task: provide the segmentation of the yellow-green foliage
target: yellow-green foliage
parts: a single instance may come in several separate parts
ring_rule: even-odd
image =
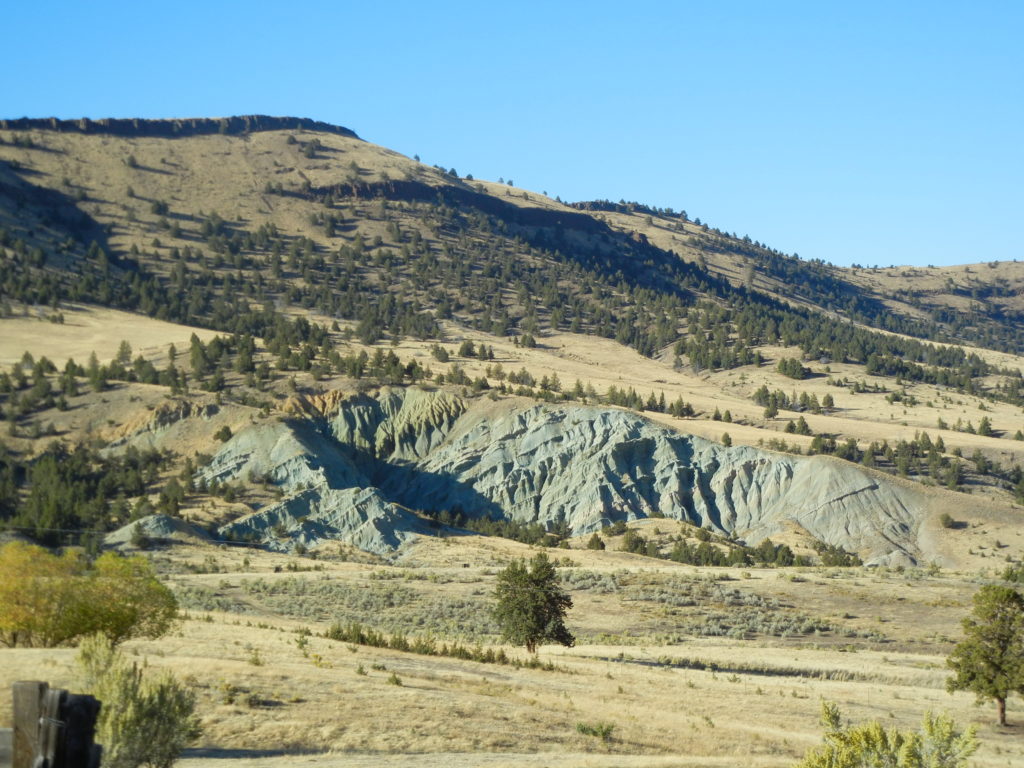
[[[143,557],[124,558],[108,552],[91,564],[81,555],[69,551],[57,557],[41,547],[13,541],[0,548],[0,644],[8,646],[49,647],[70,644],[89,634],[102,633],[115,644],[131,637],[158,637],[168,630],[176,615],[177,605],[173,594],[157,580],[149,562]]]
[[[194,713],[195,695],[174,678],[170,672],[147,673],[135,663],[126,659],[104,635],[94,635],[82,641],[78,659],[84,689],[102,702],[97,726],[96,741],[103,745],[103,764],[105,768],[133,768],[144,765],[154,768],[166,768],[172,765],[184,747],[200,734],[199,722]]]
[[[955,724],[949,716],[926,713],[920,731],[902,731],[896,728],[885,729],[878,721],[842,728],[840,713],[836,704],[823,702],[822,723],[826,729],[824,746],[812,749],[795,768],[961,768],[978,747],[973,727],[962,733],[957,731]]]

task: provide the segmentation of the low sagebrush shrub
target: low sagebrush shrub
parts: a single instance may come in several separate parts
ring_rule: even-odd
[[[84,639],[77,660],[85,690],[101,701],[95,740],[103,745],[103,768],[134,768],[145,765],[155,768],[167,768],[173,764],[184,747],[200,735],[200,725],[195,715],[195,695],[168,672],[147,672],[135,662],[129,661],[105,636],[97,635]]]

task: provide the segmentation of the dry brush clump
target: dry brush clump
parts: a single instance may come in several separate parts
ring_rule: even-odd
[[[278,615],[315,621],[360,622],[386,632],[432,634],[461,637],[475,642],[497,638],[498,629],[489,612],[490,602],[482,596],[460,597],[425,593],[405,585],[392,583],[352,584],[337,581],[288,577],[272,581],[258,579],[244,581],[241,586],[247,598],[257,603],[268,612]]]
[[[896,678],[875,673],[867,673],[844,669],[808,667],[800,667],[767,663],[736,661],[727,661],[663,655],[655,659],[636,659],[621,653],[615,657],[594,657],[605,661],[651,667],[705,671],[713,674],[748,675],[771,677],[787,677],[816,680],[847,682],[853,681],[866,682],[893,682]]]
[[[435,584],[447,584],[452,583],[467,584],[478,583],[483,580],[482,576],[474,574],[447,573],[434,571],[426,572],[404,568],[392,568],[390,569],[380,569],[369,572],[367,578],[373,581],[389,581],[393,580],[414,581],[425,581]]]
[[[560,574],[562,584],[571,591],[590,591],[597,594],[610,594],[619,590],[619,579],[617,573],[600,572],[582,569],[563,569]]]
[[[842,627],[828,621],[784,608],[777,599],[723,585],[724,577],[711,575],[646,575],[622,571],[608,573],[580,570],[566,570],[562,575],[563,584],[574,590],[589,590],[597,594],[618,594],[623,602],[651,603],[667,607],[675,628],[674,637],[680,641],[684,635],[725,637],[740,639],[761,635],[784,637],[829,633],[849,637],[866,637],[877,640],[884,638],[876,632],[865,633]]]
[[[200,585],[176,585],[173,590],[181,609],[211,612],[215,611],[229,613],[253,613],[252,607],[245,604],[234,598],[221,594],[210,588]]]
[[[362,645],[429,656],[441,656],[490,664],[509,665],[518,668],[541,669],[552,672],[555,668],[551,662],[540,662],[536,656],[531,656],[525,661],[510,657],[501,649],[496,650],[479,646],[469,647],[456,642],[439,642],[431,635],[410,637],[400,633],[389,635],[352,622],[344,626],[336,622],[330,626],[324,634],[327,639],[358,645]],[[366,674],[364,669],[360,674]]]
[[[583,735],[593,736],[599,738],[602,742],[607,743],[612,740],[612,734],[615,728],[614,724],[605,722],[589,723],[579,722],[576,726],[577,732]]]

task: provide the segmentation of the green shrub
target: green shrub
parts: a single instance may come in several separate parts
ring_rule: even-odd
[[[615,727],[614,724],[601,722],[592,724],[580,722],[576,724],[576,729],[580,734],[592,736],[599,738],[602,742],[607,743],[611,741],[613,732]]]
[[[95,696],[102,704],[97,724],[96,741],[103,745],[103,768],[134,768],[145,765],[155,768],[167,768],[173,764],[184,747],[200,735],[194,695],[168,672],[147,673],[135,663],[125,658],[106,637],[95,635],[84,640],[77,659],[85,691]]]
[[[823,746],[810,750],[795,768],[859,768],[863,766],[890,766],[894,768],[917,768],[922,765],[931,768],[961,768],[978,747],[973,727],[962,733],[957,732],[955,724],[948,716],[926,713],[920,731],[904,731],[894,728],[886,729],[877,721],[859,725],[842,726],[839,710],[834,704],[823,702],[822,722],[826,729]]]
[[[1008,565],[1004,570],[1002,574],[1002,579],[1006,581],[1020,583],[1024,584],[1024,563],[1020,563],[1016,565]]]
[[[623,534],[626,532],[627,528],[625,521],[621,520],[616,520],[610,528],[609,533],[614,536]]]
[[[152,546],[152,542],[143,529],[141,523],[137,523],[131,528],[130,544],[137,549],[143,550],[148,549]]]
[[[389,635],[363,626],[357,623],[351,623],[345,626],[335,621],[326,631],[323,636],[327,639],[430,656],[442,656],[484,663],[506,665],[551,671],[555,669],[551,662],[540,662],[534,657],[525,662],[508,657],[503,650],[484,649],[478,646],[470,648],[456,642],[439,644],[431,637],[415,637],[411,639],[400,633]],[[365,674],[365,669],[360,664],[356,674]],[[354,652],[356,648],[350,645],[349,649]]]

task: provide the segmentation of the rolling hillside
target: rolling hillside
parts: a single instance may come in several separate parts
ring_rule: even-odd
[[[951,510],[970,492],[972,512],[1012,520],[1011,502],[1024,494],[1022,392],[1017,263],[938,269],[842,268],[779,253],[752,239],[718,231],[684,213],[625,202],[565,202],[510,185],[437,169],[361,140],[350,130],[292,118],[251,117],[192,121],[0,121],[0,284],[5,332],[0,355],[13,369],[2,384],[9,427],[10,508],[18,506],[31,463],[50,437],[128,441],[161,397],[217,399],[215,424],[237,428],[254,414],[284,413],[290,397],[353,387],[430,382],[469,397],[505,397],[629,408],[678,431],[776,451],[833,455],[877,475],[916,480]],[[190,454],[215,452],[211,431],[150,444],[173,454],[145,490],[152,497]],[[186,495],[177,505],[210,507],[201,496]],[[204,515],[223,524],[242,509]],[[123,511],[95,524],[112,525],[130,518]]]

